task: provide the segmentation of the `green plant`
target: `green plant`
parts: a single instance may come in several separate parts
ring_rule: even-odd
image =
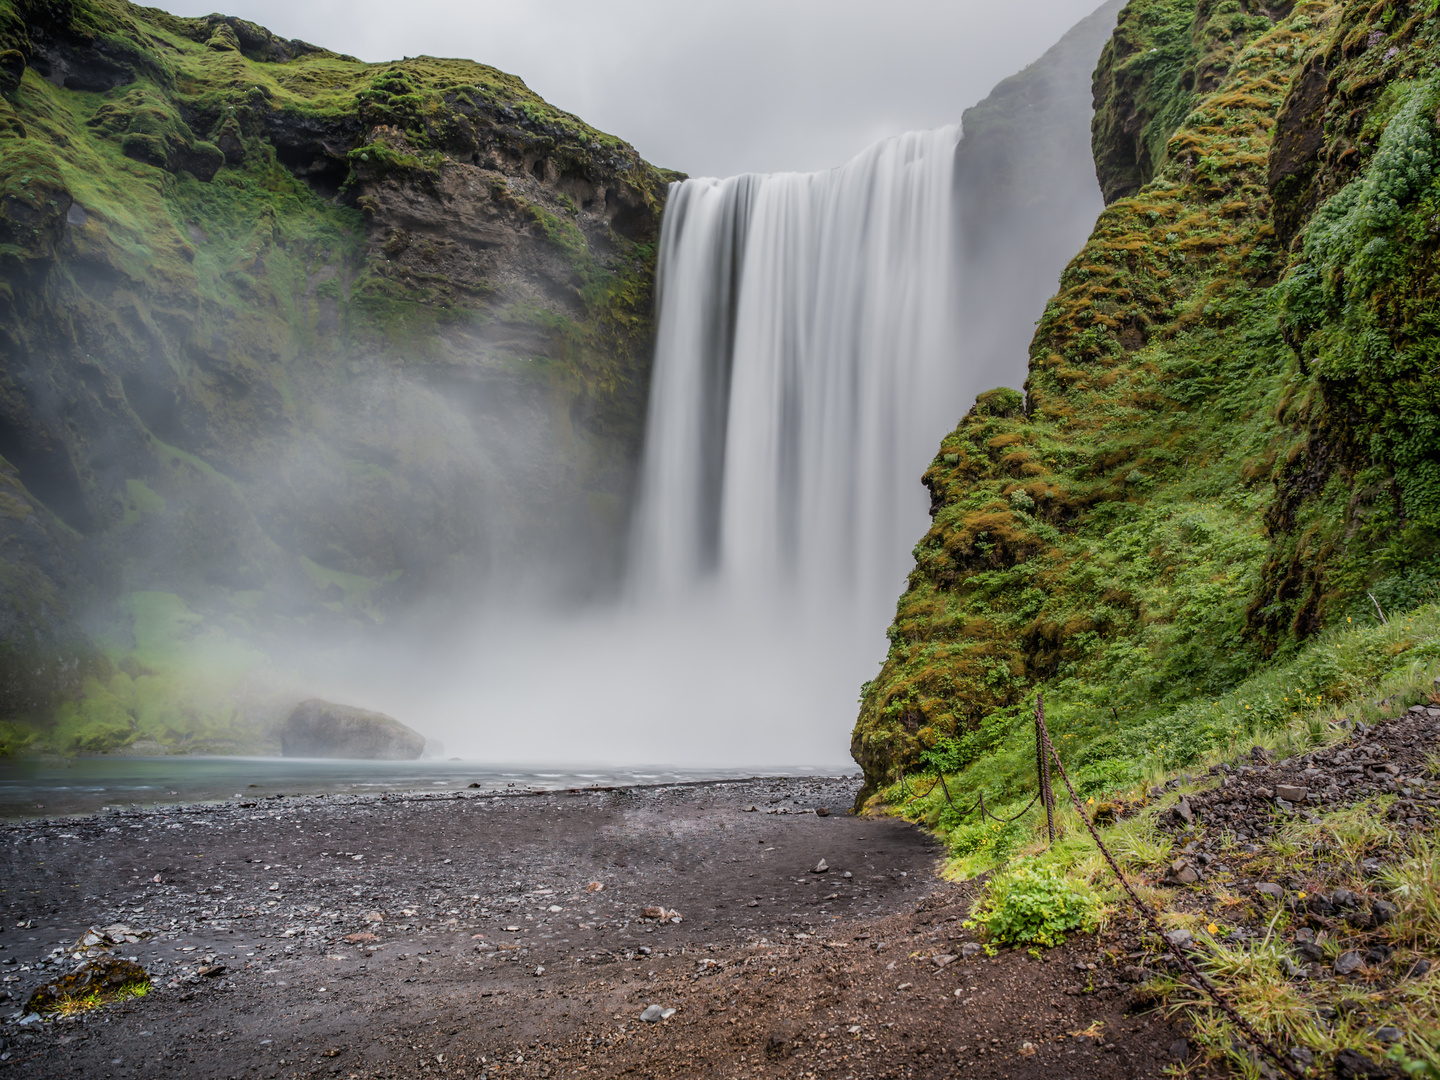
[[[994,941],[1009,945],[1053,947],[1064,943],[1068,932],[1092,932],[1099,924],[1100,908],[1097,896],[1088,886],[1069,878],[1052,867],[1023,869],[991,878],[965,926],[983,927]]]

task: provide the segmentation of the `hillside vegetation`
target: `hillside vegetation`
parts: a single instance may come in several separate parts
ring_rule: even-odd
[[[1436,598],[1440,483],[1440,363],[1437,315],[1440,179],[1435,170],[1440,20],[1430,0],[1278,4],[1221,0],[1131,0],[1096,72],[1095,160],[1109,204],[1045,310],[1031,348],[1027,390],[988,393],[945,440],[923,479],[932,493],[933,527],[920,541],[880,674],[864,687],[852,748],[867,777],[864,799],[907,772],[945,770],[998,802],[1034,788],[999,762],[1035,760],[1028,717],[1042,688],[1053,730],[1090,792],[1110,790],[1292,717],[1297,695],[1347,695],[1396,664],[1425,661],[1434,645],[1428,617],[1413,635],[1394,632],[1404,613]],[[1323,634],[1376,626],[1386,618],[1393,639],[1351,680]]]
[[[532,573],[558,590],[603,589],[615,573],[647,392],[654,249],[669,174],[650,167],[626,144],[541,101],[519,79],[475,62],[422,57],[369,65],[229,17],[180,18],[117,0],[0,0],[0,755],[23,747],[95,751],[144,743],[194,749],[254,748],[260,735],[238,682],[265,644],[403,620],[421,601],[461,610],[495,587],[494,565]],[[205,686],[183,683],[204,656]]]

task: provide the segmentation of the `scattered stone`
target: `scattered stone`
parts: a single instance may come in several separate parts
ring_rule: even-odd
[[[345,936],[344,940],[349,943],[356,944],[378,941],[378,936],[372,933],[363,932]]]
[[[675,1014],[675,1008],[667,1009],[657,1004],[650,1004],[642,1013],[640,1017],[641,1021],[648,1023],[652,1023],[659,1022]]]
[[[1178,1039],[1171,1043],[1169,1050],[1169,1055],[1172,1060],[1182,1063],[1188,1060],[1190,1053],[1190,1045],[1187,1039]]]
[[[956,960],[957,956],[953,954],[943,954],[930,957],[933,964],[939,968],[943,968]]]
[[[1187,825],[1193,824],[1194,818],[1193,810],[1187,797],[1182,797],[1172,811],[1172,817],[1177,823],[1181,823]]]
[[[370,911],[365,914],[364,921],[368,923],[378,923],[383,922],[384,918],[383,914],[378,911]]]
[[[1346,975],[1354,973],[1364,967],[1364,961],[1359,951],[1351,950],[1341,954],[1335,962],[1334,967],[1335,972],[1340,975]]]
[[[1303,1068],[1308,1068],[1314,1064],[1315,1056],[1311,1050],[1302,1046],[1295,1046],[1290,1049],[1289,1053],[1291,1058],[1299,1065]]]
[[[1265,882],[1256,885],[1255,890],[1257,893],[1277,899],[1283,898],[1284,894],[1284,889],[1276,883]]]
[[[960,954],[963,959],[968,960],[979,954],[983,948],[979,943],[973,942],[967,942],[962,945]]]
[[[1374,1035],[1377,1041],[1387,1045],[1399,1042],[1403,1037],[1403,1032],[1398,1028],[1391,1026],[1383,1026],[1375,1030]]]
[[[196,974],[202,977],[211,978],[216,977],[224,973],[226,969],[226,965],[218,963],[203,965],[197,969]]]
[[[827,872],[829,869],[828,863],[822,858],[812,871],[813,873],[820,874]]]
[[[820,817],[826,817],[830,815],[830,810],[826,807],[820,807],[815,810],[816,815]]]
[[[600,882],[596,881],[589,884],[586,891],[589,893],[596,893],[604,891],[605,885]]]
[[[1308,794],[1308,789],[1303,786],[1280,784],[1275,789],[1276,797],[1292,804],[1303,802]]]
[[[1384,925],[1390,922],[1400,913],[1397,906],[1385,900],[1377,900],[1372,903],[1372,915],[1376,925]]]

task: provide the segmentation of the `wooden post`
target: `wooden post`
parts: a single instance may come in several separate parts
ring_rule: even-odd
[[[1041,798],[1045,806],[1049,841],[1052,845],[1055,839],[1054,799],[1051,781],[1049,757],[1045,748],[1047,740],[1044,721],[1043,694],[1038,694],[1037,698],[1036,717],[1037,777]]]

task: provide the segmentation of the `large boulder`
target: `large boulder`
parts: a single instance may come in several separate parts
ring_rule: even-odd
[[[291,757],[368,759],[373,760],[414,760],[420,757],[427,741],[422,735],[390,716],[318,699],[310,699],[299,704],[284,723],[280,733],[283,756]]]

